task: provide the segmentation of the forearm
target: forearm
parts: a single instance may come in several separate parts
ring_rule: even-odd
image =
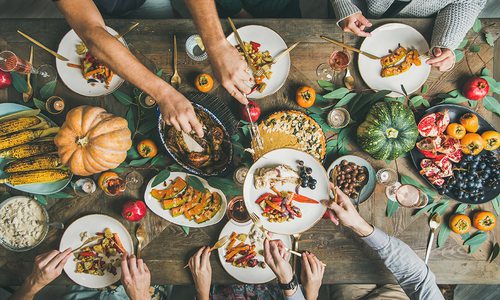
[[[201,0],[185,0],[187,6],[192,16],[197,29],[202,39],[209,57],[216,49],[226,42],[226,40],[217,12],[214,1]]]
[[[23,284],[19,287],[14,294],[9,297],[9,300],[30,300],[34,299],[35,295],[42,289],[42,287],[38,287],[33,280],[29,277],[28,277]]]
[[[337,25],[338,25],[340,21],[341,21],[347,17],[356,13],[361,12],[361,10],[349,0],[330,0],[332,6],[337,20]]]
[[[288,291],[284,291],[284,296],[286,300],[304,300],[306,299],[300,287],[296,287],[296,289],[294,290]]]

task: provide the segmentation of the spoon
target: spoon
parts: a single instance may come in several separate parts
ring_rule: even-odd
[[[143,224],[140,224],[136,231],[136,237],[138,241],[137,252],[137,258],[139,258],[141,257],[142,245],[145,239],[146,239],[146,235],[147,235],[144,227]]]
[[[348,67],[345,76],[343,80],[344,84],[347,89],[352,90],[354,87],[354,78],[351,74],[349,69]]]
[[[173,47],[174,55],[173,53],[174,67],[174,73],[172,77],[171,78],[170,82],[173,87],[177,89],[181,83],[181,78],[178,73],[177,66],[177,59],[178,61],[177,54],[177,47],[176,36],[174,33],[173,40]]]
[[[440,225],[441,221],[441,218],[439,214],[434,214],[431,219],[430,218],[429,224],[431,231],[431,233],[429,241],[426,252],[425,259],[425,264],[429,263],[428,262],[434,239],[435,231]]]

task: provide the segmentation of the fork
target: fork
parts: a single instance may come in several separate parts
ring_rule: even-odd
[[[141,257],[142,245],[143,243],[146,239],[147,234],[143,223],[137,228],[136,233],[136,237],[138,241],[137,252],[137,258],[139,258]]]
[[[256,76],[260,76],[264,74],[264,66],[269,66],[269,67],[276,63],[283,57],[288,53],[292,51],[300,42],[300,41],[295,43],[294,44],[277,55],[272,61],[261,66],[254,75]]]
[[[101,236],[96,235],[98,236],[93,236],[86,239],[82,244],[82,245],[75,249],[71,251],[71,253],[75,253],[76,252],[85,246],[91,243],[104,238],[105,237]]]
[[[272,239],[268,234],[263,225],[260,219],[255,213],[251,213],[250,216],[252,220],[256,227],[264,233],[266,238],[269,240],[273,240]],[[299,257],[303,256],[302,255],[302,254],[296,251],[289,249],[285,247],[285,249],[286,251]]]

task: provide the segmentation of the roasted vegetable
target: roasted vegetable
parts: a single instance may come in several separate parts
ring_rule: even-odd
[[[23,131],[5,136],[0,139],[0,150],[2,150],[20,145],[28,143],[42,137],[57,133],[60,130],[57,126],[52,128],[43,129],[37,130],[29,130]]]
[[[40,113],[40,109],[27,109],[29,110],[25,110],[16,112],[10,114],[4,115],[0,117],[0,122],[4,122],[6,121],[24,117],[36,116],[37,115]]]
[[[177,177],[171,182],[167,188],[162,190],[154,189],[152,190],[151,194],[155,199],[160,200],[168,200],[176,197],[181,194],[186,190],[187,186],[187,184],[185,180],[180,177]]]
[[[62,166],[60,159],[57,153],[53,154],[34,156],[18,160],[15,160],[7,164],[4,169],[5,172],[10,173],[29,171],[37,170],[50,169],[54,169],[58,168]]]
[[[0,158],[12,158],[19,159],[41,154],[57,151],[57,148],[52,139],[47,141],[43,141],[27,144],[16,146],[0,152]]]
[[[382,67],[388,67],[393,65],[400,61],[407,54],[408,50],[400,45],[399,44],[397,48],[388,55],[385,56],[380,59],[380,64],[381,62]]]
[[[41,170],[22,172],[13,173],[9,174],[7,178],[0,179],[0,184],[4,183],[8,183],[14,186],[18,185],[38,183],[47,183],[62,180],[67,178],[71,175],[68,171],[60,169],[53,169],[51,170]]]
[[[0,136],[2,136],[13,133],[28,129],[37,129],[50,127],[49,126],[46,121],[40,117],[36,116],[29,117],[23,117],[3,122],[0,123]]]

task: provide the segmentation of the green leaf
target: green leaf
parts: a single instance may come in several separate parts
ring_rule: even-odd
[[[338,134],[337,139],[337,146],[338,154],[341,155],[346,155],[348,152],[348,148],[347,150],[348,144],[348,134],[350,130],[350,128],[342,128]]]
[[[392,217],[392,216],[396,211],[399,207],[399,204],[395,201],[388,199],[387,202],[386,214],[388,217]]]
[[[447,104],[445,103],[454,104],[458,104],[466,102],[467,100],[466,98],[458,97],[455,98],[451,97],[449,98],[445,98],[442,102],[441,100],[440,104]]]
[[[488,258],[490,264],[496,258],[500,252],[500,247],[497,241],[493,247]]]
[[[492,204],[494,209],[497,216],[500,216],[500,195],[498,196],[494,199],[492,200]]]
[[[479,101],[469,100],[468,99],[468,103],[470,107],[475,108],[477,106],[478,102]]]
[[[421,88],[421,93],[423,94],[427,92],[428,90],[428,86],[427,84],[423,84]]]
[[[460,95],[460,92],[456,89],[454,90],[453,90],[447,93],[447,95],[451,96],[452,97],[456,97]]]
[[[385,160],[385,162],[388,166],[389,165],[393,162],[390,160]]]
[[[455,209],[455,213],[459,214],[463,214],[466,210],[468,206],[468,204],[464,203],[462,203],[458,205]]]
[[[440,204],[431,209],[432,212],[437,214],[442,215],[446,212],[447,208],[448,208],[449,202],[450,201],[446,200],[444,201],[440,201]]]
[[[355,93],[349,93],[346,95],[337,102],[334,107],[337,108],[348,104],[357,94]]]
[[[424,98],[421,102],[421,103],[424,107],[429,108],[430,106],[430,104],[428,100]]]
[[[190,227],[186,226],[181,226],[186,235],[189,235],[190,229]]]
[[[242,188],[239,186],[231,179],[219,177],[208,177],[207,180],[210,186],[221,190],[227,197],[231,198],[235,196],[243,194],[242,193]]]
[[[43,100],[47,100],[50,97],[54,95],[55,90],[57,81],[56,80],[52,80],[52,81],[46,83],[40,90],[40,96]]]
[[[132,98],[130,96],[123,92],[119,90],[117,90],[111,94],[121,103],[126,106],[128,106],[134,102]]]
[[[74,196],[70,194],[63,192],[59,192],[52,194],[48,195],[48,197],[56,199],[64,199],[73,198]]]
[[[162,155],[159,154],[152,158],[151,163],[150,161],[151,166],[165,166],[167,161],[165,157]]]
[[[323,112],[320,107],[316,106],[313,106],[309,108],[308,107],[307,112],[311,114],[315,114],[319,115],[323,114]]]
[[[138,152],[137,153],[136,147],[132,146],[127,152],[127,157],[125,157],[129,160],[133,160],[138,159],[141,157]]]
[[[483,104],[486,109],[490,111],[496,113],[494,114],[500,115],[500,105],[496,99],[490,96],[486,96],[483,100]]]
[[[163,182],[170,176],[170,170],[166,169],[165,169],[161,171],[155,176],[155,178],[152,183],[151,186],[154,187]]]
[[[473,244],[475,245],[471,245],[469,248],[469,252],[467,253],[471,254],[475,252],[480,246],[480,244]]]
[[[183,167],[176,163],[172,164],[167,168],[171,171],[183,171]]]
[[[129,162],[129,166],[132,167],[137,167],[142,166],[147,163],[147,162],[151,160],[151,158],[143,158],[141,159],[133,160]]]
[[[472,28],[474,32],[478,33],[482,29],[482,25],[480,20],[481,19],[477,18],[474,23],[473,27]]]
[[[500,93],[500,82],[498,82],[493,78],[489,76],[480,76],[487,81],[491,91],[494,93]]]
[[[335,139],[330,139],[332,140],[328,140],[326,144],[326,150],[327,156],[331,151],[335,150],[334,149],[337,145],[337,140]]]
[[[441,202],[435,202],[431,203],[420,209],[415,213],[415,216],[417,216],[426,212],[438,205],[440,205]]]
[[[205,187],[201,181],[200,181],[198,177],[194,176],[187,176],[186,181],[187,183],[195,189],[201,192],[205,191],[206,188]]]
[[[464,242],[464,245],[469,245],[467,246],[475,245],[479,245],[483,243],[487,238],[488,236],[486,232],[480,231],[478,231],[475,233]]]
[[[325,90],[332,91],[334,90],[334,84],[332,82],[323,80],[318,80],[317,82],[319,86]]]
[[[36,200],[42,205],[44,206],[47,205],[47,201],[45,196],[43,195],[34,195]]]
[[[123,173],[127,171],[127,169],[123,167],[118,167],[111,170],[112,171],[118,173]]]
[[[127,112],[125,117],[128,123],[128,127],[132,134],[135,132],[135,118],[134,109],[131,105],[127,111]]]
[[[469,42],[467,38],[464,38],[457,48],[458,49],[463,49],[467,44]]]
[[[490,72],[488,68],[486,68],[486,67],[481,70],[481,75],[484,76],[489,76]]]
[[[494,43],[495,41],[491,33],[490,32],[486,32],[488,33],[485,33],[485,40],[489,46],[494,47]]]
[[[446,242],[449,236],[451,231],[449,227],[445,224],[443,224],[440,228],[437,238],[437,247],[439,248],[445,245]]]
[[[160,77],[161,77],[163,73],[163,69],[159,69],[158,71],[157,69],[156,75]]]
[[[329,99],[339,99],[343,98],[346,94],[350,93],[350,90],[344,87],[341,87],[341,88],[331,91],[331,92],[324,95],[323,96],[324,98]]]
[[[18,92],[22,94],[24,92],[28,91],[28,87],[27,82],[25,78],[19,74],[15,72],[11,72],[12,82],[12,84],[16,90]]]
[[[470,46],[469,49],[471,52],[475,53],[480,52],[481,48],[480,45],[476,44],[474,44]]]
[[[467,240],[470,236],[470,233],[468,232],[466,233],[461,235],[463,241]]]
[[[407,96],[408,96],[408,94],[403,84],[399,85],[401,86],[401,89],[404,95]]]
[[[36,98],[33,98],[34,105],[39,109],[45,111],[46,109],[45,102],[40,100]]]
[[[245,125],[241,127],[242,132],[243,134],[246,138],[250,138],[250,125]]]
[[[231,141],[234,142],[238,142],[240,140],[240,136],[237,132],[235,135],[234,133],[231,137]]]
[[[155,118],[145,118],[147,119],[143,119],[143,121],[140,125],[138,129],[139,132],[144,135],[157,127],[158,123],[157,119]]]
[[[464,57],[464,52],[460,50],[454,50],[455,57],[456,63],[460,62]]]

